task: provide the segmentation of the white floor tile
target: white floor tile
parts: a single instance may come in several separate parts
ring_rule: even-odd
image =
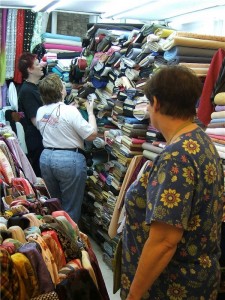
[[[100,247],[94,240],[89,237],[91,242],[92,247],[97,258],[105,283],[110,299],[111,300],[120,300],[120,291],[119,291],[115,294],[113,294],[113,273],[112,271],[104,261],[103,262],[102,253],[103,253],[101,248]]]

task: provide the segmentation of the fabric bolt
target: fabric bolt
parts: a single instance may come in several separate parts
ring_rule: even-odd
[[[11,232],[12,236],[13,239],[17,239],[18,241],[22,243],[26,243],[26,239],[24,233],[24,232],[20,226],[16,225],[12,226],[11,225],[8,229],[9,232]]]
[[[29,300],[59,300],[58,295],[54,290],[53,292],[51,292],[45,293],[36,297],[33,297]]]
[[[28,228],[24,229],[24,233],[27,240],[28,235],[35,234],[35,233],[41,235],[41,231],[40,231],[39,227],[35,226],[29,226]]]
[[[4,179],[4,180],[7,184],[11,184],[12,180],[14,177],[13,171],[11,166],[7,158],[1,149],[0,150],[0,172],[2,175]]]
[[[10,217],[8,220],[7,226],[10,227],[16,225],[22,228],[23,230],[30,226],[30,223],[29,219],[24,216],[15,216],[17,215]]]
[[[38,282],[36,276],[35,270],[33,270],[33,268],[29,260],[24,254],[20,253],[16,253],[10,256],[13,262],[15,268],[17,272],[19,285],[20,290],[19,299],[29,300],[30,298],[38,295]]]
[[[225,129],[223,128],[208,128],[204,131],[208,134],[219,135],[224,135],[225,137]]]
[[[62,257],[63,253],[62,248],[59,248],[56,242],[47,231],[42,233],[42,237],[49,249],[50,250],[53,257],[58,271],[66,264],[65,258],[64,256],[64,261],[62,264]]]
[[[16,46],[16,40],[17,20],[17,9],[8,9],[7,22],[6,42],[6,79],[10,79],[14,77],[15,63],[14,65],[15,60]]]
[[[7,139],[6,141],[2,140],[0,140],[0,149],[2,150],[10,164],[10,166],[11,166],[14,177],[16,177],[17,173],[16,171],[15,164],[13,157],[13,156],[10,151],[10,147],[9,149]]]
[[[7,250],[10,255],[14,254],[16,252],[16,248],[14,244],[11,242],[5,240],[1,243],[1,247]]]
[[[73,240],[68,233],[64,228],[60,221],[55,219],[55,218],[48,216],[48,220],[47,221],[46,216],[44,216],[44,222],[48,221],[48,223],[43,223],[40,227],[41,232],[48,230],[55,230],[58,236],[58,238],[60,242],[65,255],[66,260],[67,262],[72,259],[79,258],[81,258],[81,251],[77,242],[78,241]]]
[[[223,49],[219,49],[214,55],[211,62],[208,73],[204,82],[203,88],[199,103],[197,114],[198,118],[203,124],[207,125],[210,121],[211,117],[211,113],[213,112],[213,108],[211,99],[211,95],[214,87],[214,85],[219,74],[221,64],[225,56],[225,52]],[[220,103],[215,103],[218,104]]]
[[[225,105],[216,105],[215,107],[215,111],[225,111]]]
[[[0,256],[1,270],[0,275],[1,283],[0,296],[1,300],[20,300],[19,296],[20,294],[20,290],[18,276],[12,260],[10,255],[7,250],[3,249],[5,248],[0,247]]]
[[[39,294],[45,293],[49,292],[54,291],[54,285],[53,283],[49,272],[42,256],[40,252],[41,251],[38,244],[35,242],[28,242],[30,243],[23,244],[18,250],[18,252],[24,254],[29,260],[32,266],[36,273],[38,283],[39,287]]]
[[[58,220],[59,220],[64,227],[65,231],[68,232],[68,233],[72,239],[77,240],[78,238],[77,231],[75,231],[73,227],[66,217],[64,216],[58,216],[60,215],[54,217]]]
[[[60,300],[69,299],[81,299],[98,300],[102,300],[102,298],[89,273],[88,270],[84,269],[79,269],[74,272],[67,278],[63,280],[60,284],[57,285],[56,290]]]
[[[220,111],[218,112],[213,112],[211,115],[211,119],[221,119],[225,118],[225,111]]]
[[[60,282],[58,274],[58,272],[56,264],[54,260],[54,258],[51,252],[41,235],[37,233],[30,233],[30,234],[26,236],[26,238],[28,241],[29,242],[34,242],[38,243],[41,248],[41,254],[49,272],[51,276],[52,282],[56,285]]]
[[[15,201],[15,200],[10,203],[10,211],[11,211],[13,215],[24,214],[30,213],[29,212],[28,208],[30,207],[29,202],[25,200],[19,200]]]
[[[7,144],[9,148],[16,158],[19,165],[22,169],[25,176],[33,184],[37,182],[37,178],[29,161],[27,157],[21,147],[18,140],[14,137],[11,137],[7,138]]]
[[[17,27],[16,34],[16,43],[15,62],[15,66],[14,77],[14,81],[19,84],[23,83],[22,82],[22,75],[18,68],[17,67],[19,58],[23,51],[24,32],[24,28],[25,10],[23,9],[18,9],[17,18],[17,24],[16,29]]]
[[[6,73],[6,37],[7,19],[8,9],[2,9],[1,12],[2,12],[1,25],[1,39],[0,64],[1,69],[0,76],[0,84],[1,86],[4,85],[5,81]],[[6,102],[5,99],[7,98],[4,98],[4,100],[2,103],[2,104]],[[5,86],[6,88],[6,83]]]
[[[30,196],[32,195],[35,196],[34,190],[29,182],[26,178],[12,178],[11,183],[12,185],[16,190],[17,191],[23,195]]]
[[[42,223],[42,221],[38,219],[36,214],[34,213],[29,213],[31,212],[24,214],[24,218],[25,216],[28,220],[29,218],[30,224],[31,228],[32,226],[39,227]]]
[[[52,230],[46,230],[41,233],[42,236],[51,251],[56,263],[58,270],[59,270],[66,265],[66,261],[64,253],[61,245],[57,235],[56,231]]]
[[[36,16],[36,12],[35,14],[32,10],[27,10],[29,9],[25,10],[24,27],[24,38],[23,51],[28,52],[30,51],[30,47],[33,34],[34,25]]]
[[[172,47],[171,49],[164,52],[164,58],[168,61],[175,59],[177,56],[202,57],[207,57],[212,58],[214,54],[215,54],[217,50],[204,48],[185,47],[183,46],[174,46],[176,47]]]
[[[214,98],[214,103],[217,105],[225,105],[225,92],[221,92],[221,93],[216,94]]]
[[[82,268],[82,264],[80,259],[74,259],[70,261],[64,266],[64,267],[60,269],[58,273],[59,273],[60,282],[69,277],[72,273],[78,269],[81,269]]]
[[[61,38],[57,39],[51,38],[46,37],[42,39],[42,41],[43,43],[52,44],[64,45],[71,46],[77,46],[81,47],[82,44],[81,41],[70,40],[60,39]]]

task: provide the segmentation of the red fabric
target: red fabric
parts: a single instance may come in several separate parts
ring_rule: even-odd
[[[207,134],[212,138],[221,140],[225,140],[225,136],[219,135]]]
[[[134,144],[142,144],[147,141],[143,139],[133,138],[131,138],[131,142]]]
[[[18,62],[19,58],[23,51],[24,32],[24,28],[25,10],[23,9],[19,9],[17,15],[17,27],[16,46],[15,62],[14,81],[19,84],[22,83],[22,75],[18,69]]]
[[[214,86],[218,77],[223,60],[225,56],[225,50],[221,49],[218,49],[218,50],[214,55],[210,64],[204,84],[202,92],[200,99],[197,115],[199,120],[205,125],[207,126],[209,123],[211,119],[211,114],[213,111],[213,106],[210,98],[213,91]]]

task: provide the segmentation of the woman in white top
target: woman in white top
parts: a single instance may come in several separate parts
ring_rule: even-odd
[[[80,217],[81,208],[84,192],[87,174],[86,161],[84,154],[84,140],[91,141],[95,139],[97,135],[97,129],[96,120],[93,111],[93,103],[86,103],[89,120],[88,122],[84,119],[76,107],[71,105],[66,105],[63,101],[66,94],[65,88],[59,76],[55,74],[50,74],[40,81],[39,88],[44,105],[38,109],[36,117],[37,126],[43,138],[43,143],[44,149],[40,158],[40,165],[42,177],[44,180],[50,193],[51,197],[58,198],[61,200],[62,208],[70,215],[73,220],[77,223]]]

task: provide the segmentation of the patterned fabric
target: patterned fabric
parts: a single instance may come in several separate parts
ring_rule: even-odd
[[[33,297],[38,295],[38,282],[35,274],[35,270],[33,269],[31,264],[28,258],[23,254],[19,253],[16,253],[11,256],[14,266],[17,271],[19,281],[20,291],[20,299],[30,299],[30,297]]]
[[[66,261],[64,253],[61,245],[58,238],[57,233],[53,230],[45,231],[44,230],[41,234],[43,238],[47,244],[53,255],[58,269],[59,270],[66,265]]]
[[[6,250],[0,247],[0,264],[1,268],[0,273],[0,283],[1,281],[0,298],[2,300],[19,300],[19,287],[18,276],[13,264],[13,263],[9,254]]]
[[[34,25],[36,16],[36,13],[35,13],[30,10],[25,10],[25,14],[24,31],[24,41],[23,50],[27,52],[30,52],[30,46],[33,34]]]
[[[34,26],[33,35],[31,41],[30,52],[32,52],[36,45],[40,44],[42,41],[41,35],[42,33],[42,26],[44,19],[43,21],[44,13],[42,12],[38,12],[36,15]]]
[[[47,223],[42,224],[40,227],[41,232],[48,230],[54,230],[57,234],[61,245],[65,255],[66,261],[67,262],[74,259],[78,258],[80,259],[82,255],[78,244],[76,240],[72,239],[68,232],[65,229],[61,221],[57,220],[57,219],[50,216],[44,216],[42,221]]]
[[[22,75],[17,66],[18,66],[18,62],[19,58],[23,51],[24,30],[24,25],[25,11],[24,9],[19,9],[17,15],[17,23],[16,42],[16,46],[15,63],[14,82],[21,84],[22,82]]]
[[[12,169],[14,177],[16,177],[16,171],[14,161],[9,149],[6,143],[2,140],[0,140],[0,148],[3,152],[8,160]]]
[[[1,149],[0,150],[0,173],[1,173],[3,177],[5,182],[8,184],[10,184],[14,176],[13,173],[11,166],[7,158]]]
[[[53,292],[46,293],[33,298],[30,299],[32,300],[59,300],[57,293],[53,291]]]
[[[150,292],[145,295],[144,299],[180,300],[185,299],[193,300],[202,299],[216,299],[220,281],[220,268],[219,264],[222,211],[223,176],[222,165],[215,147],[208,136],[199,128],[191,132],[184,134],[174,143],[166,147],[156,159],[151,169],[147,168],[140,180],[133,183],[126,194],[125,204],[127,217],[123,235],[123,252],[122,256],[121,297],[125,300],[136,270],[139,258],[144,244],[149,234],[150,224],[153,220],[166,223],[178,227],[183,228],[184,232],[181,242],[177,244],[177,249],[171,261],[152,286]]]
[[[33,268],[36,272],[39,288],[39,294],[42,294],[54,291],[54,286],[49,272],[43,258],[41,254],[41,249],[39,245],[35,242],[29,242],[27,243],[22,245],[17,251],[23,254],[28,258]]]
[[[34,242],[38,243],[41,248],[41,253],[44,261],[46,265],[51,276],[52,280],[55,285],[59,283],[60,282],[57,268],[54,258],[50,250],[42,237],[37,233],[32,233],[26,237],[29,242]]]
[[[15,63],[16,43],[16,39],[17,13],[17,9],[9,9],[8,12],[7,21],[7,25],[6,44],[6,79],[9,79],[14,77]]]

